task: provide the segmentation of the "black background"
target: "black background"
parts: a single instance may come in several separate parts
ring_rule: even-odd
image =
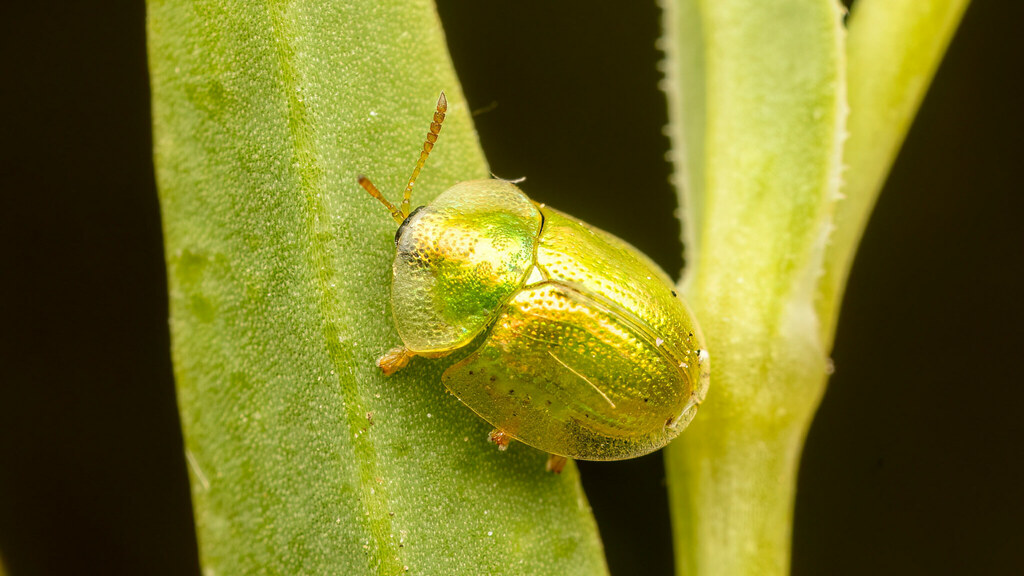
[[[5,3],[0,16],[0,247],[0,552],[12,576],[40,574],[198,574],[198,564],[171,372],[159,214],[152,167],[143,5],[140,1],[72,4]],[[806,443],[795,516],[793,574],[1024,574],[1024,483],[1023,450],[1024,278],[1024,210],[1018,169],[1024,136],[1021,106],[1024,2],[977,0],[969,10],[879,201],[851,276],[833,355],[837,369]],[[453,55],[494,173],[507,179],[526,175],[529,194],[628,239],[672,272],[682,265],[668,163],[664,96],[657,89],[659,16],[653,2],[620,3],[462,2],[443,0],[439,7]],[[661,455],[631,461],[580,465],[614,575],[671,574],[672,556]]]

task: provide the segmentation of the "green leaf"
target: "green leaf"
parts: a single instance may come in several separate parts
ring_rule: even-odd
[[[450,361],[418,359],[393,378],[382,377],[373,360],[399,342],[390,317],[389,288],[395,222],[355,182],[365,172],[392,200],[399,196],[419,152],[440,90],[446,90],[450,107],[441,138],[416,186],[415,203],[426,203],[452,183],[489,174],[430,2],[272,2],[149,0],[148,21],[156,158],[169,275],[174,364],[203,568],[208,574],[604,574],[606,570],[596,528],[573,465],[558,477],[544,472],[545,455],[519,444],[502,453],[486,442],[487,425],[443,390],[439,375]]]
[[[851,111],[848,122],[849,137],[844,148],[845,171],[842,192],[846,199],[838,204],[835,216],[835,231],[830,239],[824,273],[819,288],[818,310],[821,318],[821,338],[827,348],[831,348],[843,292],[857,246],[877,197],[947,46],[968,4],[969,0],[857,0],[849,21],[849,35],[846,49],[848,61],[848,95]]]

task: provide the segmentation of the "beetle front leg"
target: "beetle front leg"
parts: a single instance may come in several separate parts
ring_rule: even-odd
[[[389,376],[408,365],[409,361],[416,355],[403,346],[398,346],[390,350],[382,356],[376,361],[376,365],[381,369],[385,376]]]
[[[560,474],[569,460],[568,457],[555,454],[550,454],[546,463],[546,471],[556,474]]]

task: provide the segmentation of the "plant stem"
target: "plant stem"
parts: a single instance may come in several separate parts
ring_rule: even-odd
[[[677,556],[677,570],[681,574],[784,574],[788,571],[793,501],[797,468],[804,434],[803,427],[795,424],[774,429],[768,434],[762,427],[712,423],[702,417],[703,423],[687,433],[696,437],[687,442],[687,448],[678,452],[667,472],[669,480],[682,494],[675,500]]]
[[[670,40],[668,77],[672,130],[682,201],[686,208],[688,267],[683,289],[701,324],[711,356],[711,388],[692,425],[667,449],[667,460],[678,573],[688,575],[782,575],[788,571],[793,496],[798,457],[805,434],[824,387],[827,363],[812,306],[830,217],[838,193],[841,146],[845,113],[841,13],[832,1],[681,0],[666,7],[666,31]]]
[[[789,571],[792,515],[797,470],[803,442],[827,380],[828,362],[843,285],[868,214],[936,66],[967,4],[966,0],[860,0],[851,19],[849,42],[845,41],[837,2],[823,1],[679,0],[666,3],[667,69],[671,129],[681,202],[686,209],[688,268],[683,287],[706,335],[713,370],[708,398],[690,427],[666,452],[679,575],[783,575]],[[848,80],[850,88],[849,140],[844,144]],[[844,188],[839,177],[844,153],[848,167]],[[837,204],[841,188],[848,197]]]
[[[788,574],[793,504],[799,458],[806,433],[825,387],[827,362],[814,341],[806,336],[814,328],[799,321],[785,322],[771,338],[746,335],[728,322],[713,317],[703,326],[708,335],[715,395],[710,395],[688,430],[672,444],[666,463],[671,496],[678,573],[682,575],[779,575]],[[698,291],[690,290],[695,310],[719,309]],[[788,318],[796,320],[804,316],[796,313]]]

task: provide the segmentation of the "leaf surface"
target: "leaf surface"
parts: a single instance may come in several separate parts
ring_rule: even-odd
[[[409,368],[385,380],[374,360],[399,341],[393,326],[389,296],[396,223],[356,183],[357,174],[367,174],[392,201],[398,199],[421,148],[439,91],[445,90],[450,106],[441,137],[416,186],[413,205],[427,202],[456,181],[487,177],[488,171],[446,49],[438,18],[430,2],[272,2],[149,0],[148,23],[156,160],[168,266],[174,363],[203,568],[207,574],[605,574],[600,540],[574,466],[558,477],[544,472],[545,455],[519,444],[502,453],[486,442],[487,425],[442,388],[439,375],[452,360],[414,360]]]

